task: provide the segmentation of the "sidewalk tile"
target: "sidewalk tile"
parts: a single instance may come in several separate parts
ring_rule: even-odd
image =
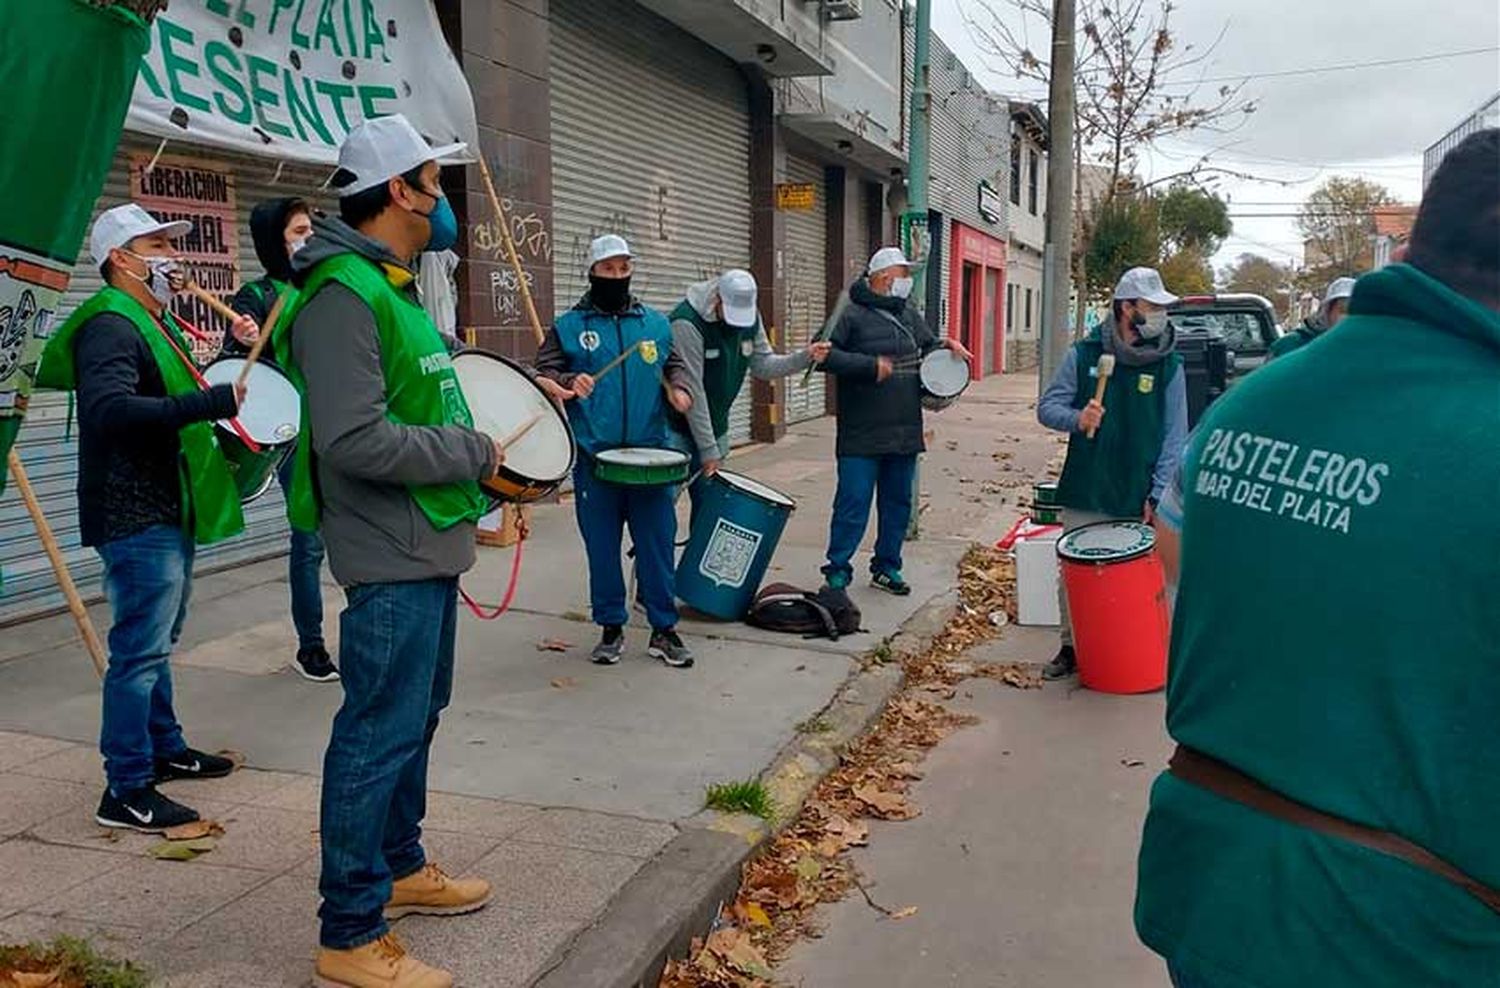
[[[14,766],[9,771],[19,775],[87,785],[101,790],[105,783],[102,758],[97,749],[91,746],[69,746],[69,747],[33,761]]]
[[[255,800],[255,805],[277,809],[318,812],[320,808],[321,780],[318,776],[298,776],[295,781]]]
[[[156,940],[148,931],[128,926],[92,923],[60,916],[48,915],[44,912],[21,912],[0,921],[0,943],[23,943],[51,940],[59,936],[68,936],[87,940],[102,953],[113,959],[138,961]]]
[[[540,812],[537,808],[494,800],[444,793],[433,792],[428,795],[428,811],[425,825],[434,829],[494,837],[498,839],[507,837],[528,823]]]
[[[227,804],[256,803],[305,777],[290,773],[248,769],[239,769],[225,778],[201,780],[177,780],[160,785],[160,791],[171,797],[191,804],[194,799],[204,799]]]
[[[606,852],[642,858],[652,857],[676,835],[676,829],[670,824],[571,809],[546,809],[512,835],[512,840]]]
[[[96,821],[92,811],[86,812],[71,809],[35,825],[26,832],[29,838],[49,844],[74,846],[90,850],[141,857],[145,855],[148,849],[164,840],[160,835],[102,827]],[[220,819],[234,810],[229,804],[195,801],[192,805],[204,818]]]
[[[556,918],[541,918],[495,906],[467,916],[448,918],[414,916],[399,921],[394,928],[415,957],[427,963],[448,969],[463,988],[523,988],[533,980],[552,956],[576,931],[578,923]]]
[[[169,934],[242,896],[246,892],[267,880],[266,875],[247,870],[210,865],[201,860],[178,862],[141,860],[127,862],[106,874],[76,886],[54,900],[49,910],[73,918],[107,924],[132,924],[154,933]]]
[[[54,846],[24,839],[0,843],[0,897],[0,914],[32,907],[45,912],[53,912],[58,898],[71,889],[87,882],[99,880],[127,864],[127,860],[120,856],[74,848]]]
[[[164,984],[173,988],[258,988],[282,985],[304,987],[309,981],[317,944],[317,894],[314,881],[302,876],[280,876],[190,926],[155,947],[148,956],[155,969],[165,975]]]
[[[47,756],[69,748],[78,747],[71,742],[28,734],[0,731],[0,771],[4,771],[18,765],[24,765]]]
[[[639,858],[507,841],[474,865],[472,873],[493,882],[495,905],[540,921],[552,919],[591,919],[600,913],[613,896],[644,864]]]
[[[215,816],[225,827],[226,833],[218,839],[217,847],[205,861],[221,866],[282,873],[315,856],[318,849],[318,819],[315,813],[268,809],[242,804]]]
[[[100,795],[100,790],[77,784],[40,779],[0,772],[0,838],[14,836],[41,822],[69,811],[84,815],[91,819]]]

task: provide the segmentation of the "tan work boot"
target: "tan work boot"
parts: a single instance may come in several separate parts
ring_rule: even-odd
[[[440,916],[459,915],[477,911],[489,903],[491,888],[487,881],[475,878],[457,879],[450,877],[436,864],[428,863],[421,870],[394,883],[391,897],[384,910],[385,919],[391,920],[414,914]]]
[[[450,974],[424,964],[411,957],[396,937],[389,933],[374,942],[349,950],[320,949],[316,960],[314,984],[317,988],[452,988],[454,981]]]

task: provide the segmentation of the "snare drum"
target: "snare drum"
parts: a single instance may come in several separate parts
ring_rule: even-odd
[[[216,434],[243,504],[252,501],[266,493],[284,460],[295,445],[301,426],[301,398],[293,384],[275,368],[265,363],[256,363],[251,367],[247,382],[245,399],[239,410],[237,421],[241,429],[260,449],[255,450],[248,446],[227,419],[215,423]],[[203,377],[210,385],[233,384],[246,365],[246,360],[238,357],[226,357],[215,361],[203,370]]]
[[[687,480],[690,472],[690,457],[686,454],[675,450],[659,448],[626,447],[600,452],[594,457],[594,476],[601,481],[630,486],[661,486],[679,484]]]
[[[496,477],[480,482],[486,493],[498,501],[528,504],[553,494],[572,470],[574,462],[574,435],[564,414],[523,367],[497,354],[469,349],[453,356],[453,366],[474,420],[474,428],[499,442],[540,412],[542,418],[506,450],[505,460]]]
[[[924,358],[920,366],[920,377],[922,393],[921,405],[929,411],[941,411],[952,405],[968,386],[970,381],[970,369],[966,360],[945,347],[933,351]]]

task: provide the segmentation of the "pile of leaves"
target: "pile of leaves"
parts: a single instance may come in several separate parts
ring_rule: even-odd
[[[60,937],[49,944],[31,944],[23,946],[0,946],[0,988],[149,988],[149,980],[144,972],[129,963],[111,960],[101,955],[85,941],[69,937]]]
[[[992,678],[1023,689],[1040,686],[1039,673],[1027,666],[965,662],[960,657],[974,646],[997,636],[1015,612],[1015,573],[1013,560],[993,548],[973,547],[959,565],[960,606],[945,627],[920,654],[894,654],[890,659],[903,663],[904,685],[885,707],[875,726],[842,753],[839,766],[815,789],[796,818],[744,867],[740,892],[710,936],[695,940],[688,959],[668,963],[659,988],[770,988],[775,984],[772,967],[799,938],[819,936],[812,917],[817,904],[836,902],[855,890],[888,921],[899,921],[918,912],[915,905],[877,902],[861,881],[849,857],[849,849],[869,843],[869,819],[905,821],[921,814],[908,795],[928,751],[974,719],[945,708],[938,700],[953,697],[957,683],[974,676]]]

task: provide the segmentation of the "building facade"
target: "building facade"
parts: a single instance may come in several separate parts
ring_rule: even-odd
[[[1034,103],[1016,102],[1010,105],[1009,164],[1006,184],[1009,207],[1008,287],[1005,310],[1005,330],[1011,345],[1006,367],[1017,371],[1035,368],[1039,359],[1043,265],[1046,226],[1048,123],[1042,109]]]

